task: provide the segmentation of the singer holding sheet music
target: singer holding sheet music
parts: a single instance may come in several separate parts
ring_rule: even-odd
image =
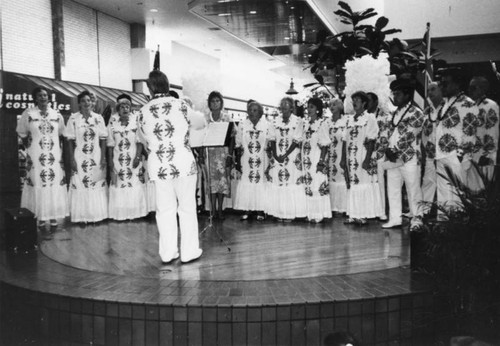
[[[229,171],[233,162],[232,158],[229,154],[232,150],[232,145],[230,144],[231,149],[226,146],[216,147],[207,147],[206,165],[209,166],[208,171],[209,176],[205,184],[209,185],[212,216],[216,219],[224,220],[223,206],[224,196],[230,197],[230,178]],[[219,122],[230,122],[229,115],[223,109],[224,103],[223,96],[217,91],[213,91],[209,94],[208,101],[208,106],[210,110],[206,120],[208,123]]]
[[[190,108],[184,100],[177,99],[169,95],[169,84],[167,76],[159,70],[150,72],[147,84],[152,98],[146,105],[141,108],[139,118],[139,133],[149,152],[148,161],[148,170],[150,178],[155,184],[156,200],[156,219],[159,232],[159,252],[161,259],[164,264],[171,262],[179,257],[183,263],[194,261],[201,256],[202,251],[199,245],[196,200],[195,194],[198,170],[189,140],[190,128],[199,129],[205,127],[205,122],[202,116],[197,117],[195,112]],[[180,253],[178,246],[178,236],[177,215],[178,213],[181,236]]]

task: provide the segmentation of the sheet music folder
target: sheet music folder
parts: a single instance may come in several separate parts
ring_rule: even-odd
[[[201,147],[208,147],[225,146],[229,146],[232,131],[234,124],[231,122],[210,122],[207,127],[201,130],[194,130],[190,132],[190,144],[192,148]]]

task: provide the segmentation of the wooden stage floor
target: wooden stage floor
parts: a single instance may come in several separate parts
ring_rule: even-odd
[[[311,224],[304,221],[285,223],[276,222],[271,218],[262,222],[252,220],[242,222],[236,214],[228,214],[226,220],[213,222],[213,226],[202,233],[200,239],[204,252],[201,259],[191,264],[182,264],[179,259],[170,265],[162,265],[158,253],[158,235],[155,220],[142,220],[126,222],[111,221],[85,226],[67,223],[55,230],[43,232],[39,249],[52,260],[75,268],[118,275],[185,280],[253,280],[290,279],[367,272],[409,265],[409,238],[407,229],[398,228],[385,230],[380,227],[380,222],[371,220],[367,226],[344,225],[344,218],[335,218],[320,224]],[[201,216],[199,229],[203,230],[208,223],[207,217]],[[228,244],[222,243],[221,238]]]
[[[408,227],[383,230],[380,222],[372,220],[364,227],[343,225],[344,218],[335,218],[320,224],[310,224],[303,221],[280,223],[270,218],[260,223],[254,220],[241,222],[237,214],[228,213],[226,220],[214,223],[216,230],[209,230],[200,234],[203,256],[194,263],[163,265],[158,255],[158,234],[154,219],[125,222],[106,221],[98,224],[81,225],[64,222],[58,228],[38,231],[39,250],[26,254],[15,254],[0,250],[0,291],[2,310],[5,340],[12,342],[29,331],[32,342],[41,340],[51,345],[62,343],[105,345],[122,344],[153,345],[262,345],[319,345],[326,334],[334,329],[352,331],[366,345],[399,345],[408,344],[430,331],[428,323],[432,314],[432,285],[425,276],[411,272]],[[199,216],[200,233],[208,223],[207,215]],[[220,240],[219,233],[231,250]]]

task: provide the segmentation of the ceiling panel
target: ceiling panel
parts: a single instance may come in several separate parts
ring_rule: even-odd
[[[241,0],[235,1],[213,0],[194,0],[189,3],[189,10],[194,13],[251,45],[258,48],[264,52],[289,64],[302,65],[307,63],[308,47],[315,42],[318,30],[328,30],[312,10],[306,1],[266,0]]]

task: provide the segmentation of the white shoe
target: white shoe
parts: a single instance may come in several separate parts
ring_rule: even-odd
[[[411,212],[406,212],[408,213],[404,213],[403,212],[402,217],[408,218],[412,218],[413,216]]]
[[[389,228],[400,227],[402,224],[401,220],[390,220],[390,221],[382,225],[381,227],[386,229]]]
[[[203,252],[202,249],[197,249],[194,253],[194,254],[188,257],[181,257],[181,262],[184,264],[195,261],[196,260],[200,258]]]
[[[167,260],[163,260],[162,258],[162,264],[169,264],[175,260],[179,258],[179,253],[177,252],[173,257]]]
[[[388,219],[386,215],[382,215],[384,216],[380,216],[379,219],[381,221],[387,221]]]
[[[421,217],[415,217],[411,220],[410,225],[410,231],[416,231],[420,229],[423,225],[423,222]]]

